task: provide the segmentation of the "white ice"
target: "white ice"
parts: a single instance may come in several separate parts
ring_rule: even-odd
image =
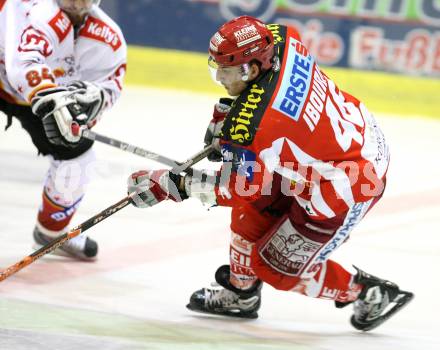
[[[379,328],[369,333],[358,332],[349,325],[350,307],[339,311],[330,301],[313,299],[292,293],[277,291],[266,285],[263,290],[263,302],[258,320],[247,321],[205,316],[189,312],[185,306],[192,292],[210,283],[217,266],[228,262],[229,210],[225,208],[206,209],[194,199],[178,204],[164,203],[149,209],[126,208],[87,231],[100,245],[99,259],[91,264],[54,256],[45,257],[0,283],[0,350],[59,349],[279,349],[362,350],[367,349],[440,350],[439,297],[440,240],[438,236],[440,221],[440,122],[426,119],[377,116],[393,148],[386,195],[353,233],[351,238],[333,257],[347,265],[354,264],[373,274],[386,278],[415,293],[415,300],[405,309]],[[128,87],[121,100],[97,127],[96,131],[148,149],[178,160],[184,160],[201,149],[203,137],[216,97],[182,92]],[[28,136],[16,121],[8,132],[0,131],[0,268],[6,268],[32,252],[32,231],[41,197],[42,184],[49,162],[38,156]],[[147,167],[160,168],[157,164],[99,143],[95,147],[98,159],[93,170],[95,177],[72,224],[82,222],[125,196],[126,178],[131,172]],[[206,160],[196,167],[211,166]]]

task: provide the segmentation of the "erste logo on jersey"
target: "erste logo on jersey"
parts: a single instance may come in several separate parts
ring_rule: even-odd
[[[72,23],[64,12],[60,10],[55,17],[54,17],[48,22],[51,27],[55,32],[60,42],[62,42],[66,37],[70,31],[72,27]]]
[[[289,38],[288,49],[286,60],[285,68],[280,87],[276,97],[271,107],[292,119],[298,122],[306,100],[311,84],[315,62],[303,44],[294,38]]]
[[[18,49],[19,52],[29,52],[36,51],[45,57],[47,57],[52,54],[53,50],[52,46],[47,38],[44,33],[36,29],[29,25],[24,31],[21,37],[21,40]]]
[[[82,36],[106,43],[112,47],[113,51],[116,51],[122,44],[121,40],[116,32],[112,29],[104,22],[96,18],[89,16],[83,28],[80,30],[79,35]]]

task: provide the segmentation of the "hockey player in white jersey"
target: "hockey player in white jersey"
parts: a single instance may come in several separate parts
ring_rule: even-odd
[[[50,158],[50,166],[44,186],[42,200],[33,234],[35,242],[41,246],[67,231],[69,223],[82,199],[88,179],[86,169],[94,159],[91,141],[81,137],[81,130],[94,126],[101,116],[102,112],[111,107],[120,96],[126,65],[126,44],[120,28],[99,6],[99,0],[48,0],[8,1],[0,0],[0,109],[7,117],[7,129],[15,118],[28,133],[39,153]],[[88,260],[96,258],[98,250],[97,242],[85,236],[79,236],[62,245],[60,252],[79,259]]]

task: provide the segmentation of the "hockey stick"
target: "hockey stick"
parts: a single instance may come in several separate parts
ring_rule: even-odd
[[[174,160],[164,156],[124,142],[122,141],[99,134],[87,129],[82,131],[82,136],[88,139],[100,142],[119,149],[142,157],[148,159],[154,160],[158,162],[172,167],[172,172],[176,174],[181,172],[185,172],[191,175],[195,178],[204,179],[204,182],[214,184],[218,183],[216,177],[208,176],[206,173],[196,169],[189,168],[181,170],[182,164]],[[203,157],[205,157],[214,150],[213,144],[205,147],[204,151],[201,151],[206,153]],[[228,178],[228,166],[226,166],[224,172],[226,174],[225,178]]]
[[[30,255],[0,272],[0,282],[6,279],[45,255],[53,251],[69,240],[79,235],[130,204],[131,199],[136,193],[130,193],[129,195],[79,225],[68,232],[51,241]],[[208,147],[193,156],[183,163],[174,167],[171,171],[175,173],[179,173],[185,171],[194,164],[205,158],[210,152],[212,148]]]
[[[161,155],[130,144],[126,143],[122,141],[99,134],[87,129],[82,132],[82,136],[90,140],[94,140],[106,144],[124,151],[129,152],[142,157],[148,159],[154,160],[160,163],[171,167],[174,169],[173,172],[178,173],[185,170],[175,172],[181,164],[172,159]],[[209,153],[213,150],[211,145],[204,149]],[[194,172],[193,168],[190,170]]]

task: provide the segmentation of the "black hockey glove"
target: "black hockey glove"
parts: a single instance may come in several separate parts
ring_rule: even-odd
[[[86,125],[90,128],[95,125],[104,108],[105,104],[104,92],[102,88],[95,84],[90,82],[84,81],[74,81],[66,86],[67,88],[75,93],[75,96],[77,103],[74,107],[76,109],[74,112],[78,117],[78,119],[81,114],[83,119],[82,123]]]
[[[32,100],[32,110],[35,115],[41,118],[46,135],[49,141],[54,144],[72,148],[76,147],[80,143],[82,130],[92,127],[96,123],[97,117],[100,115],[104,102],[102,89],[90,83],[82,82],[75,82],[67,87],[57,87],[45,89],[37,92]]]
[[[55,87],[42,90],[36,93],[32,101],[32,110],[35,115],[39,117],[42,121],[45,132],[48,139],[52,144],[70,147],[75,147],[79,142],[81,138],[79,134],[78,123],[75,124],[74,113],[72,113],[76,100],[73,93],[64,87]]]

